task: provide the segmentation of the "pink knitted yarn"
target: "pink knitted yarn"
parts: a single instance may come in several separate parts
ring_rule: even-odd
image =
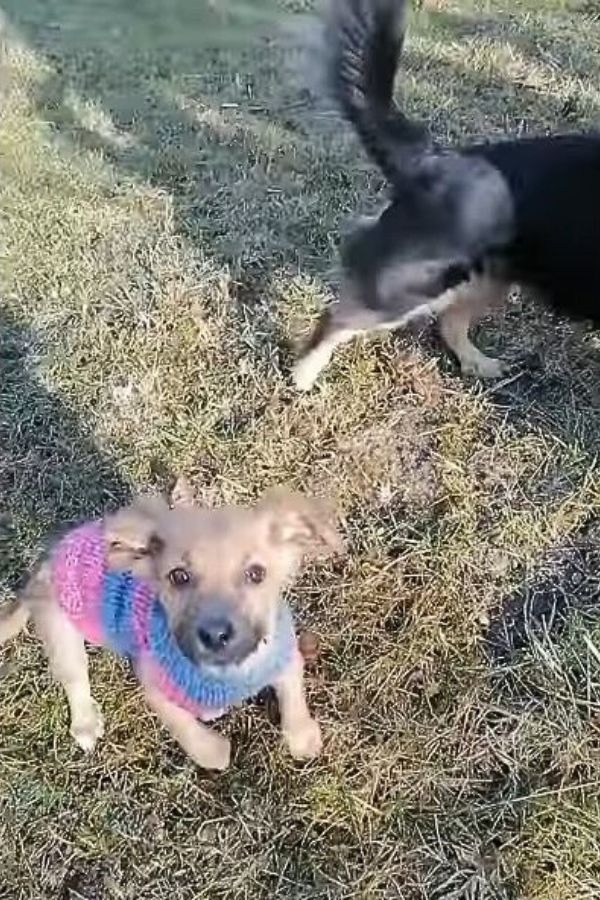
[[[223,716],[227,710],[223,708],[211,708],[197,703],[192,700],[171,680],[165,674],[162,668],[146,654],[142,656],[136,664],[136,669],[139,679],[144,683],[153,685],[166,699],[189,712],[196,718],[204,722],[210,722]]]
[[[53,579],[58,601],[71,620],[87,640],[96,644],[102,644],[104,638],[101,617],[101,601],[103,580],[106,569],[103,530],[101,522],[92,522],[72,530],[59,544],[53,559]]]
[[[104,580],[107,570],[106,565],[104,531],[101,520],[82,525],[69,533],[59,542],[53,555],[52,578],[56,596],[61,607],[86,640],[97,645],[106,645],[106,639],[102,618],[102,601]],[[200,705],[187,696],[168,676],[152,658],[148,642],[151,609],[154,598],[151,589],[141,581],[135,582],[130,624],[133,642],[138,649],[135,668],[140,680],[157,688],[163,696],[203,721],[210,721],[223,715],[225,709],[213,709]]]

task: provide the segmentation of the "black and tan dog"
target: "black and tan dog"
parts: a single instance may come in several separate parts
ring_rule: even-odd
[[[343,283],[339,301],[326,310],[294,370],[296,387],[309,389],[337,346],[365,331],[395,328],[422,314],[437,314],[443,339],[458,358],[463,372],[482,377],[497,377],[503,372],[501,363],[482,354],[468,339],[470,322],[504,299],[511,284],[519,283],[546,302],[569,315],[600,320],[600,135],[551,136],[476,145],[453,151],[434,147],[425,130],[408,119],[393,103],[393,85],[403,43],[406,0],[333,0],[327,44],[330,49],[329,78],[339,105],[391,186],[391,199],[380,215],[359,225],[342,248]]]

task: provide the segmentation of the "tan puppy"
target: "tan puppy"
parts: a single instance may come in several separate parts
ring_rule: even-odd
[[[320,502],[277,489],[252,508],[232,506],[206,510],[185,501],[172,507],[159,498],[143,498],[100,523],[106,572],[119,573],[127,570],[153,589],[177,653],[186,663],[213,679],[243,678],[257,666],[268,665],[283,607],[282,590],[295,577],[304,557],[335,552],[341,544],[330,512]],[[0,621],[0,644],[18,633],[32,616],[56,678],[64,685],[70,707],[72,735],[82,748],[90,751],[103,732],[103,719],[90,691],[84,629],[65,609],[56,580],[56,565],[50,553],[30,581],[18,602]],[[163,690],[146,659],[133,659],[148,703],[189,756],[201,767],[224,770],[230,761],[230,741],[209,728]],[[322,745],[320,729],[308,710],[304,692],[302,657],[296,647],[272,684],[278,697],[283,734],[292,755],[302,760],[318,755]]]

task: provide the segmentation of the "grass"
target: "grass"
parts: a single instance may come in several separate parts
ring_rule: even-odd
[[[299,620],[320,633],[322,654],[310,672],[310,698],[327,734],[324,757],[301,768],[287,759],[267,710],[257,705],[226,720],[237,750],[231,771],[216,779],[194,769],[141,707],[137,688],[119,661],[94,652],[91,677],[107,716],[107,737],[92,758],[84,759],[68,738],[64,697],[51,683],[37,641],[26,637],[2,652],[0,755],[0,896],[12,899],[373,898],[584,900],[600,892],[600,626],[597,615],[600,488],[597,336],[516,298],[494,327],[481,328],[480,343],[524,363],[514,379],[492,387],[464,382],[429,330],[358,342],[341,351],[315,392],[298,398],[288,384],[289,347],[309,327],[329,289],[327,273],[344,219],[375,204],[382,186],[356,144],[314,92],[311,3],[187,0],[3,0],[4,27],[0,77],[1,255],[0,358],[0,590],[9,597],[54,526],[115,505],[136,490],[163,486],[174,473],[185,473],[205,503],[251,499],[270,483],[287,482],[337,499],[350,546],[344,561],[308,571],[292,594]],[[445,140],[589,126],[598,120],[600,105],[600,22],[593,4],[440,0],[415,15],[407,50],[406,103]]]

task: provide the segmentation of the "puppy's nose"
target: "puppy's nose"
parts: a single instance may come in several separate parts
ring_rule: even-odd
[[[201,645],[207,650],[214,652],[222,651],[231,642],[235,635],[235,630],[231,621],[225,617],[219,616],[207,616],[199,621],[197,628],[197,634]]]

